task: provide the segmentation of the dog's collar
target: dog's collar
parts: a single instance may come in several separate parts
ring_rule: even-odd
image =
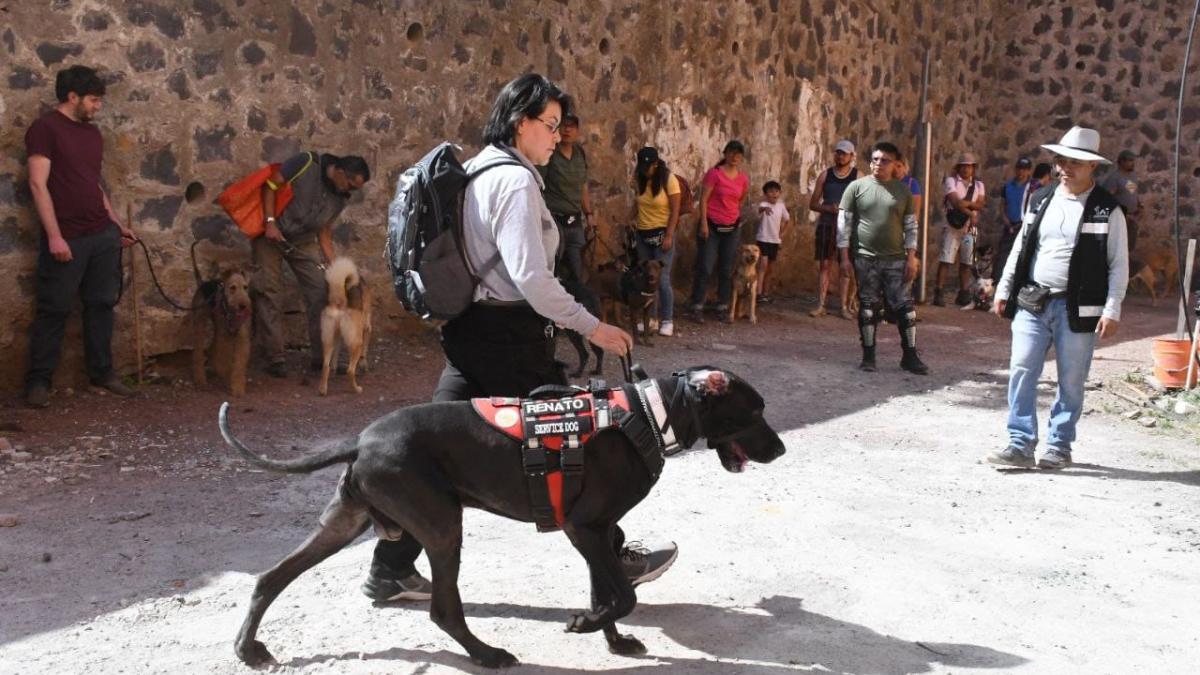
[[[662,393],[657,380],[649,379],[634,384],[634,388],[643,412],[651,423],[651,428],[654,434],[657,445],[663,454],[668,455],[674,454],[679,451],[680,447],[669,419],[669,412],[664,403]]]

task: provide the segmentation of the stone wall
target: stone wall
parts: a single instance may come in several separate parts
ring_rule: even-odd
[[[1091,2],[1027,2],[1017,11],[1004,12],[998,26],[1001,38],[985,72],[985,81],[990,83],[989,133],[981,136],[986,144],[969,146],[981,154],[988,188],[995,186],[994,212],[996,222],[1001,216],[998,197],[1001,184],[1010,177],[1016,156],[1027,155],[1036,161],[1050,161],[1050,155],[1038,145],[1053,142],[1074,124],[1096,127],[1101,132],[1103,154],[1114,160],[1123,148],[1136,152],[1141,204],[1139,247],[1156,246],[1171,233],[1173,156],[1179,87],[1184,51],[1193,3],[1176,0],[1147,0],[1139,3],[1099,0]],[[1194,54],[1189,69],[1181,151],[1180,219],[1183,236],[1200,236],[1194,197],[1200,193],[1200,157],[1194,152],[1200,137],[1200,57]]]
[[[418,328],[390,297],[381,258],[385,210],[397,173],[439,140],[455,139],[474,152],[491,99],[505,81],[524,70],[537,70],[562,83],[578,100],[599,208],[608,226],[629,222],[633,154],[643,143],[657,144],[673,169],[694,181],[716,160],[726,139],[744,140],[753,192],[772,177],[783,182],[787,203],[800,224],[785,243],[778,279],[789,290],[810,288],[813,276],[807,195],[836,138],[850,137],[860,145],[863,169],[869,143],[887,137],[912,152],[918,113],[922,53],[934,50],[930,114],[938,125],[935,166],[943,166],[968,143],[987,138],[1000,149],[985,155],[1007,162],[1009,138],[1022,147],[1043,139],[1045,124],[1030,122],[1020,136],[1012,128],[1019,82],[1001,77],[1006,50],[1056,59],[1059,34],[1085,29],[1082,11],[1072,25],[1035,33],[1036,18],[989,0],[953,23],[941,19],[960,5],[940,0],[907,3],[819,0],[627,1],[497,0],[475,3],[439,3],[410,0],[270,0],[56,0],[0,3],[7,21],[0,31],[0,119],[0,262],[19,282],[0,289],[0,384],[15,385],[24,366],[38,228],[26,184],[22,134],[32,120],[53,103],[53,73],[76,62],[102,67],[111,85],[99,123],[106,140],[105,178],[119,213],[130,207],[167,293],[186,302],[194,287],[188,249],[196,240],[200,263],[244,259],[249,249],[211,201],[224,185],[261,164],[304,148],[366,156],[376,176],[345,212],[336,230],[336,240],[373,273],[387,324],[378,334]],[[186,321],[151,289],[143,266],[138,285],[147,355],[191,348]],[[126,368],[133,357],[132,303],[126,297],[119,309],[117,357]],[[77,322],[57,382],[73,383],[81,373]],[[1135,31],[1151,30],[1147,16],[1162,15],[1162,39],[1183,19],[1166,8],[1141,10]],[[679,288],[686,288],[694,249],[690,234],[683,239],[675,270]],[[1144,65],[1139,94],[1157,101],[1167,84]],[[1146,114],[1123,128],[1149,128],[1162,144],[1169,123]],[[1116,86],[1118,67],[1110,64],[1107,75],[1071,78],[1078,86]],[[1048,85],[1039,101],[1048,107],[1082,102]],[[1166,60],[1172,45],[1154,47],[1155,37],[1138,46],[1146,59]],[[182,193],[192,181],[207,187],[207,198],[188,203]],[[302,342],[299,297],[295,297],[289,330]],[[1066,80],[1076,56],[1070,62],[1047,80]],[[1115,42],[1105,59],[1126,59]],[[1120,120],[1121,105],[1113,103],[1113,122]]]

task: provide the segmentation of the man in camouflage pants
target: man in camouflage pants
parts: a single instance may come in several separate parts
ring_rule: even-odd
[[[930,370],[919,357],[915,343],[916,316],[911,291],[911,283],[916,276],[919,265],[916,250],[917,228],[911,191],[904,183],[893,178],[893,164],[900,156],[898,148],[889,142],[879,142],[872,149],[869,175],[854,181],[846,188],[839,207],[837,244],[843,272],[849,274],[851,267],[851,247],[854,254],[854,269],[857,274],[860,334],[863,354],[859,369],[870,372],[876,371],[875,332],[882,315],[882,301],[886,300],[887,306],[897,318],[903,352],[900,368],[916,374],[926,375]]]

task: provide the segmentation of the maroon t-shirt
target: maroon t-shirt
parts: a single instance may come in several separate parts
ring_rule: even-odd
[[[63,239],[70,239],[101,232],[112,224],[104,204],[102,190],[100,186],[103,145],[101,133],[94,125],[72,120],[57,110],[51,110],[35,121],[26,132],[25,141],[28,156],[42,155],[51,161],[48,188]]]

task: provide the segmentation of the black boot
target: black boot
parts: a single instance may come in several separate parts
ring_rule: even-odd
[[[901,368],[914,374],[925,375],[929,374],[929,368],[920,358],[915,345],[916,314],[914,310],[910,309],[899,315],[897,324],[899,331],[903,353],[902,359],[900,363]]]
[[[876,351],[874,346],[868,347],[862,347],[862,360],[859,365],[859,369],[866,372],[875,372],[877,369],[875,351]]]

